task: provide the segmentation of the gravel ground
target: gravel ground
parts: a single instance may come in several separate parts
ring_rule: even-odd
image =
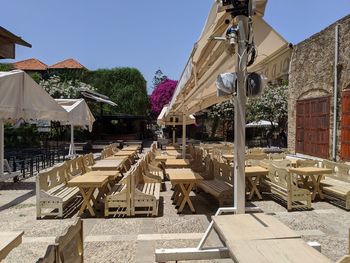
[[[198,213],[193,215],[187,207],[182,215],[178,215],[176,210],[170,199],[172,193],[169,182],[166,182],[166,192],[161,192],[160,216],[153,218],[115,218],[111,219],[97,218],[84,218],[84,248],[85,262],[154,262],[154,248],[160,248],[193,247],[198,245],[200,234],[205,231],[209,223],[210,217],[214,214],[218,207],[217,201],[207,194],[202,193],[198,195],[192,194],[191,199]],[[45,253],[47,246],[69,225],[75,220],[76,214],[66,219],[47,219],[37,220],[35,206],[35,181],[33,177],[29,179],[18,183],[0,183],[0,231],[24,231],[23,243],[9,254],[4,262],[34,262]],[[264,201],[253,201],[249,205],[260,207],[265,212],[271,214],[295,231],[299,231],[305,241],[318,241],[322,247],[322,253],[333,261],[337,260],[347,252],[348,240],[348,233],[350,225],[350,213],[328,202],[313,202],[313,210],[305,211],[286,212],[285,202],[277,199],[269,194],[263,194]],[[208,246],[220,245],[220,241],[214,233],[208,240]],[[198,261],[201,262],[232,262],[229,260]],[[175,239],[169,241],[169,235]],[[141,234],[143,239],[139,240]]]

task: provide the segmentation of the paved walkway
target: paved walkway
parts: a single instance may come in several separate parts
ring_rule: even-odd
[[[115,218],[111,219],[97,218],[84,218],[84,228],[85,262],[154,262],[154,248],[193,247],[197,245],[209,223],[210,216],[214,214],[218,207],[217,202],[208,195],[203,194],[191,197],[198,213],[194,215],[186,208],[183,215],[178,215],[170,199],[171,195],[170,184],[166,183],[166,192],[161,192],[160,216],[155,218]],[[22,244],[11,252],[4,262],[34,262],[43,255],[47,247],[67,226],[73,222],[75,217],[61,220],[53,219],[36,220],[35,213],[35,182],[34,177],[18,183],[0,183],[0,231],[25,231]],[[313,203],[314,211],[298,211],[288,213],[285,208],[285,204],[273,199],[271,195],[266,194],[263,201],[257,201],[253,204],[272,214],[287,225],[301,234],[306,241],[318,241],[322,246],[322,253],[335,261],[347,252],[348,229],[350,226],[350,213],[326,202]],[[222,243],[214,233],[209,237],[208,246],[217,246]],[[205,262],[231,262],[231,260],[214,260]]]

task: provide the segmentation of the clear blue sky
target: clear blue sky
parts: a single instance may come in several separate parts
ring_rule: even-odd
[[[136,0],[132,1],[112,0],[63,0],[57,1],[37,0],[33,1],[17,0],[6,1],[2,0],[1,7],[0,25],[19,35],[32,44],[33,49],[17,47],[17,60],[35,57],[50,65],[69,57],[75,58],[89,69],[106,68],[125,66],[136,67],[141,71],[150,85],[155,72],[159,68],[171,78],[178,79],[192,49],[194,42],[198,39],[213,0]],[[337,20],[350,13],[350,5],[349,0],[270,0],[264,17],[286,40],[295,44],[309,37]]]

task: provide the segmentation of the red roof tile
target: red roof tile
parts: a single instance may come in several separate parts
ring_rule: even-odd
[[[64,68],[71,69],[81,69],[85,68],[84,66],[77,61],[71,58],[70,58],[57,63],[49,67],[49,68],[54,69],[66,69]]]
[[[13,67],[16,69],[27,70],[38,70],[36,71],[43,70],[47,70],[48,66],[44,63],[37,59],[33,58],[13,63]]]

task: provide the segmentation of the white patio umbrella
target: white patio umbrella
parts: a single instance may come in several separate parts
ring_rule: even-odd
[[[160,125],[169,125],[173,126],[173,132],[172,136],[173,144],[175,144],[175,126],[180,125],[184,126],[183,127],[183,133],[182,135],[183,145],[185,145],[184,141],[186,137],[186,125],[196,124],[196,120],[193,115],[189,115],[185,112],[178,113],[172,112],[170,110],[169,105],[167,105],[163,107],[163,108],[157,119],[157,124]],[[183,147],[183,158],[185,158],[185,147]]]
[[[12,120],[17,120],[22,119],[26,121],[33,120],[39,120],[68,121],[68,114],[49,94],[28,75],[24,72],[20,70],[15,70],[8,72],[0,72],[0,176],[3,176],[4,158],[4,121],[11,119]]]
[[[68,122],[64,123],[71,126],[71,138],[69,152],[68,156],[73,156],[77,153],[75,151],[74,138],[74,126],[79,126],[88,128],[91,133],[92,127],[95,119],[88,106],[84,99],[55,99],[56,102],[63,107],[68,114]]]
[[[252,122],[247,124],[246,127],[248,128],[265,127],[269,127],[273,125],[273,126],[277,126],[278,124],[274,122],[273,121],[272,125],[270,121],[263,120],[259,120],[261,121]]]

